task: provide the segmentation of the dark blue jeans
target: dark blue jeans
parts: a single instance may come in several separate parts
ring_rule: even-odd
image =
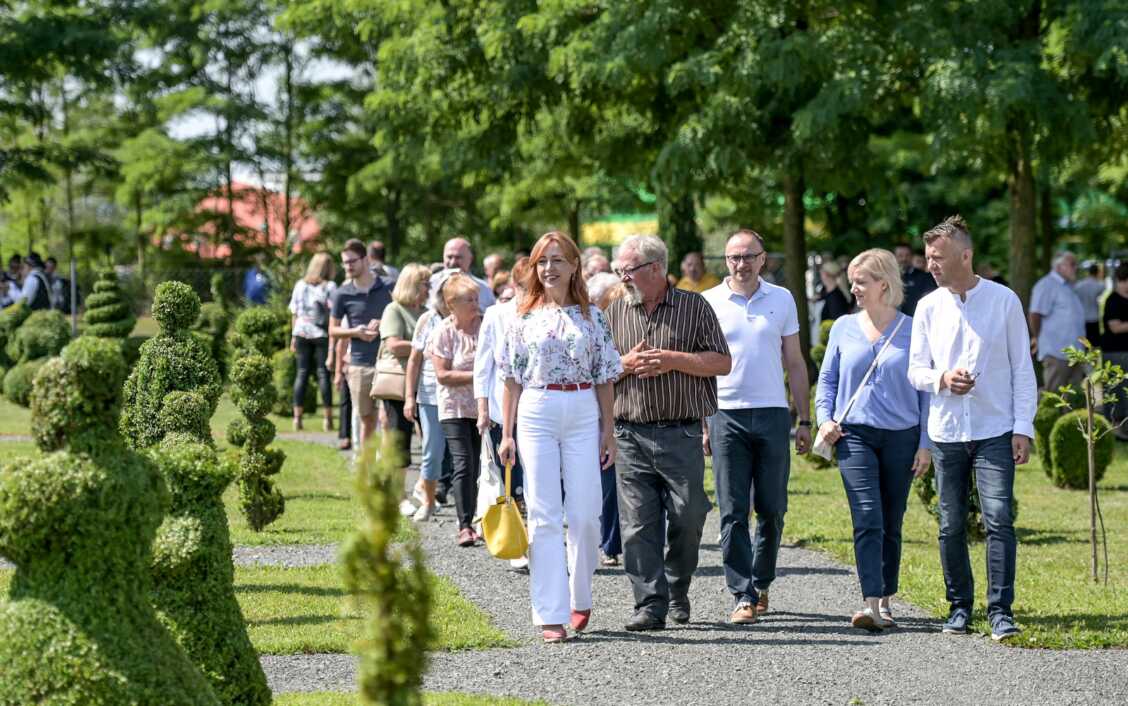
[[[850,506],[853,525],[856,566],[864,598],[878,598],[897,594],[902,542],[902,524],[912,480],[912,462],[921,437],[919,425],[905,430],[883,430],[868,425],[844,425],[845,434],[836,444],[837,459]]]
[[[616,486],[616,470],[614,464],[607,469],[601,471],[602,503],[600,547],[605,556],[619,556],[622,552],[622,546]]]
[[[941,560],[950,606],[971,610],[973,606],[974,586],[966,534],[971,471],[975,472],[982,516],[986,531],[986,558],[988,582],[987,601],[989,619],[998,614],[1012,615],[1017,546],[1012,513],[1013,488],[1015,471],[1012,447],[1012,434],[1008,432],[1000,436],[971,442],[937,443],[934,457],[939,503],[940,523],[939,540]]]
[[[743,598],[755,602],[758,598],[758,591],[767,589],[776,577],[776,567],[787,505],[787,489],[790,467],[790,415],[786,408],[759,408],[735,410],[720,410],[708,420],[718,503],[721,515],[721,547],[727,586],[738,604]],[[750,505],[756,514],[756,530],[754,543],[750,538],[748,524]]]

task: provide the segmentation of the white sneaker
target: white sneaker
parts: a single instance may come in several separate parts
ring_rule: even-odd
[[[510,560],[510,568],[516,570],[520,570],[527,569],[529,562],[527,557],[521,557],[521,558]]]
[[[431,519],[434,509],[432,505],[427,504],[423,504],[416,510],[412,516],[413,521],[418,522],[425,522]]]
[[[413,503],[406,499],[400,501],[399,510],[402,516],[406,517],[410,517],[414,515],[417,509]]]

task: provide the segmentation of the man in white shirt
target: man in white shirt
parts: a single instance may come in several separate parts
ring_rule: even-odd
[[[796,452],[805,454],[811,445],[808,373],[800,348],[797,308],[789,290],[766,282],[759,276],[766,257],[762,237],[752,230],[741,230],[729,237],[724,253],[729,276],[720,284],[701,293],[716,313],[732,357],[731,372],[717,377],[718,411],[709,420],[704,442],[706,455],[712,451],[718,503],[721,511],[721,545],[726,581],[736,605],[729,619],[735,624],[753,624],[768,608],[768,589],[774,578],[787,505],[787,489],[790,467],[790,416],[784,380],[785,365],[799,421],[796,437]],[[756,512],[755,542],[750,539],[748,524],[750,504]]]
[[[1078,386],[1085,374],[1084,366],[1069,366],[1064,350],[1070,346],[1081,348],[1080,340],[1085,334],[1085,315],[1084,308],[1072,285],[1077,273],[1077,261],[1075,255],[1065,250],[1055,255],[1052,262],[1052,270],[1035,284],[1031,295],[1029,321],[1031,336],[1036,339],[1035,348],[1038,358],[1042,362],[1044,389],[1054,391],[1066,384]]]
[[[967,545],[966,528],[971,472],[975,473],[983,522],[986,528],[988,577],[987,610],[994,640],[1007,640],[1019,634],[1011,609],[1014,597],[1016,550],[1012,503],[1015,466],[1029,461],[1037,394],[1028,333],[1019,299],[1012,290],[973,274],[972,243],[965,221],[953,215],[924,234],[928,267],[940,288],[921,298],[914,317],[908,377],[915,388],[931,393],[928,434],[936,447],[934,455],[940,514],[939,545],[950,613],[942,631],[951,634],[966,634],[974,600],[974,586]]]
[[[470,268],[474,258],[470,242],[463,237],[456,237],[447,241],[444,247],[443,256],[444,268],[457,268],[472,278],[479,285],[479,307],[483,312],[495,303],[496,299],[493,293],[491,285],[484,280],[472,274]],[[434,273],[431,278],[431,291],[437,291],[439,283],[439,273]]]

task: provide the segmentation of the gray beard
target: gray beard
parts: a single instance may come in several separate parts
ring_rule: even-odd
[[[642,296],[640,292],[633,283],[625,283],[626,294],[624,295],[629,304],[634,305],[640,305],[642,302]]]

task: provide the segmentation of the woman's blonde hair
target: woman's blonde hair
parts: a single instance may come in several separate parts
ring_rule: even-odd
[[[392,293],[393,300],[402,306],[409,308],[417,307],[417,302],[425,284],[429,282],[431,274],[429,268],[421,264],[413,263],[403,266]]]
[[[864,251],[853,258],[848,267],[852,280],[855,272],[865,273],[876,281],[886,283],[886,288],[882,295],[884,303],[895,308],[899,307],[904,299],[904,292],[900,268],[893,253],[885,249],[875,248]]]
[[[306,271],[304,281],[311,285],[318,285],[333,279],[335,275],[335,267],[332,256],[326,252],[317,252],[311,259]]]
[[[456,274],[448,279],[442,288],[442,295],[444,302],[449,309],[453,301],[461,296],[472,294],[477,298],[479,295],[479,285],[469,276],[462,274]]]

